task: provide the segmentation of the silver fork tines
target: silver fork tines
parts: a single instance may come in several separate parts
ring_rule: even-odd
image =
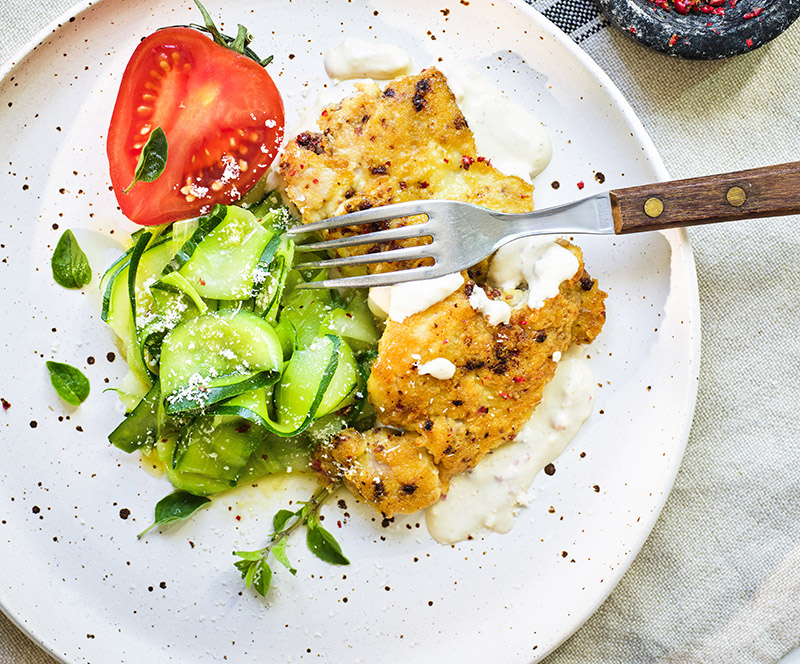
[[[297,246],[298,251],[336,250],[346,247],[430,236],[431,242],[427,244],[304,263],[303,268],[320,269],[429,258],[435,260],[432,265],[359,276],[334,278],[300,284],[299,288],[342,287],[372,287],[437,277],[463,270],[477,264],[509,241],[531,235],[570,233],[614,234],[609,196],[605,193],[556,207],[534,212],[518,214],[501,213],[458,201],[432,200],[412,201],[364,210],[293,228],[286,232],[293,235],[360,225],[423,214],[428,218],[420,223]]]
[[[297,251],[306,252],[322,250],[330,250],[366,244],[386,242],[397,239],[404,239],[429,236],[433,238],[432,233],[426,221],[418,224],[366,233],[320,242],[299,245],[296,247]]]
[[[287,234],[294,235],[326,230],[347,226],[352,226],[416,215],[424,214],[430,217],[436,206],[432,203],[442,203],[447,201],[418,200],[400,203],[358,211],[320,221],[294,227],[287,230]]]
[[[364,254],[303,263],[300,265],[304,269],[319,269],[361,265],[375,263],[406,260],[414,260],[429,257],[435,257],[435,250],[431,251],[433,245],[427,245],[408,247],[378,252],[370,254]]]
[[[425,266],[375,274],[371,274],[348,277],[340,277],[298,284],[297,288],[369,288],[394,285],[400,283],[434,278],[441,275],[435,266]]]

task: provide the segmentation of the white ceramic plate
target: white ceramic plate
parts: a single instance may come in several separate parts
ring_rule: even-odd
[[[609,295],[607,328],[589,352],[599,385],[596,412],[556,465],[556,474],[537,478],[534,501],[520,515],[512,532],[445,547],[431,540],[420,517],[400,518],[388,525],[345,493],[346,510],[331,502],[327,520],[354,564],[336,569],[310,557],[299,538],[290,546],[299,574],[277,573],[267,602],[242,589],[231,550],[261,546],[275,510],[308,495],[308,485],[299,480],[270,483],[220,499],[190,522],[138,542],[135,535],[149,523],[154,504],[170,490],[165,481],[142,472],[136,460],[107,445],[106,436],[122,415],[114,394],[102,392],[125,372],[111,336],[99,319],[97,282],[116,245],[131,229],[117,211],[106,171],[105,132],[122,70],[139,39],[160,26],[200,20],[188,1],[102,0],[64,20],[10,70],[2,82],[0,138],[4,200],[0,239],[3,356],[0,395],[11,406],[0,413],[2,437],[0,540],[2,610],[56,657],[70,663],[327,661],[332,662],[530,662],[539,659],[570,635],[606,597],[642,545],[669,491],[684,448],[693,409],[697,371],[698,313],[694,267],[685,236],[679,232],[615,239],[582,238],[588,267]],[[284,93],[290,119],[302,103],[302,94],[323,84],[322,53],[350,34],[405,46],[419,68],[443,59],[468,59],[547,124],[556,149],[552,164],[538,180],[537,202],[540,207],[612,187],[666,177],[657,152],[623,99],[597,67],[553,26],[524,4],[483,0],[441,2],[236,0],[223,3],[229,29],[241,21],[257,36],[256,51],[277,56],[270,69]],[[85,292],[66,291],[53,283],[48,263],[53,246],[68,227],[88,249],[97,276]],[[51,390],[44,362],[52,358],[82,367],[92,381],[92,395],[79,409],[67,408]]]

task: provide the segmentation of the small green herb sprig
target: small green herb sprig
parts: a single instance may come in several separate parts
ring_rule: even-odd
[[[154,522],[136,537],[140,538],[154,528],[159,527],[178,521],[184,520],[190,517],[200,509],[210,504],[211,498],[195,495],[183,490],[179,490],[168,495],[157,503],[154,512]]]
[[[66,230],[59,239],[51,259],[51,266],[54,280],[63,287],[76,289],[88,284],[91,280],[92,272],[86,255],[81,248],[71,230]]]
[[[290,535],[304,525],[306,529],[306,542],[310,551],[323,561],[336,565],[350,565],[349,561],[343,554],[340,546],[332,534],[321,526],[319,511],[326,498],[333,493],[336,487],[328,488],[322,486],[309,501],[300,503],[301,507],[296,511],[281,509],[273,516],[273,532],[266,546],[255,551],[235,551],[234,555],[241,558],[234,563],[241,573],[247,587],[255,589],[261,596],[266,596],[271,586],[272,572],[269,563],[270,555],[294,575],[297,571],[287,557],[286,548]]]
[[[90,383],[86,376],[78,369],[68,364],[51,361],[47,361],[46,366],[49,372],[52,386],[60,397],[67,403],[74,406],[78,406],[86,400],[90,392]]]
[[[164,131],[161,127],[157,127],[150,132],[147,142],[144,145],[134,172],[134,179],[122,193],[128,193],[138,181],[153,182],[161,176],[166,166],[168,155],[168,141]]]
[[[236,39],[220,32],[209,13],[199,1],[195,0],[196,5],[200,11],[203,17],[204,25],[192,24],[189,26],[208,33],[217,44],[225,48],[227,48],[253,60],[264,67],[271,63],[273,56],[271,55],[264,59],[262,59],[248,47],[253,40],[253,36],[248,31],[246,27],[240,24],[238,26]]]

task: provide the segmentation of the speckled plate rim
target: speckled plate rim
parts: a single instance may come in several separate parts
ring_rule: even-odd
[[[683,229],[667,231],[673,256],[685,271],[686,281],[689,291],[682,294],[686,297],[686,310],[689,316],[689,345],[686,356],[690,386],[685,395],[683,427],[678,446],[673,447],[674,454],[667,472],[668,481],[659,488],[660,494],[655,506],[642,520],[644,524],[631,551],[633,555],[628,556],[609,573],[604,592],[596,595],[593,602],[584,604],[574,615],[571,623],[565,626],[558,640],[553,641],[530,661],[538,661],[555,650],[586,622],[605,600],[628,569],[648,537],[665,504],[681,463],[690,432],[696,403],[700,358],[700,312],[695,263],[687,232]],[[590,75],[599,82],[614,102],[616,111],[623,116],[661,180],[670,178],[657,149],[630,105],[607,74],[559,28],[523,0],[502,0],[528,14],[536,21],[552,25],[552,38],[572,53]],[[105,1],[103,0],[82,0],[42,29],[0,67],[0,81],[12,75],[28,54],[72,19],[84,11]],[[0,596],[0,610],[24,633],[56,660],[65,664],[73,664],[72,660],[65,659],[34,626],[26,623],[21,615]],[[680,251],[675,257],[676,246]]]
[[[701,323],[699,297],[695,261],[687,230],[682,228],[669,231],[678,237],[681,254],[679,259],[688,270],[688,278],[691,288],[688,304],[691,321],[691,345],[688,353],[689,359],[691,387],[686,394],[685,410],[687,414],[683,425],[681,451],[675,455],[669,471],[669,481],[666,490],[662,492],[657,508],[648,515],[648,519],[633,550],[634,554],[621,564],[605,593],[597,597],[580,620],[550,651],[554,651],[579,629],[598,609],[623,577],[646,541],[665,505],[681,464],[690,433],[697,400],[697,384],[699,379],[701,338]],[[571,41],[568,35],[552,24],[560,41],[568,47],[572,46],[578,59],[606,89],[615,102],[617,110],[625,117],[631,127],[635,128],[635,136],[659,173],[661,180],[669,180],[670,176],[657,148],[630,104],[613,81],[585,51]],[[509,0],[532,14],[537,14],[548,20],[523,0]]]
[[[32,51],[60,28],[65,23],[69,22],[71,18],[101,0],[85,0],[76,4],[41,29],[34,35],[7,60],[0,65],[0,82],[12,76],[17,68]],[[57,661],[66,664],[72,664],[66,660],[51,646],[46,638],[40,635],[34,627],[25,623],[21,614],[8,605],[1,593],[0,596],[0,610],[21,632],[25,634],[43,650]]]

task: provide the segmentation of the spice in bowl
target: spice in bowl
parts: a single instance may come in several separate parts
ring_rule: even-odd
[[[691,12],[698,12],[703,14],[724,15],[726,8],[734,9],[739,0],[648,0],[655,6],[666,11],[671,11],[673,8],[678,14],[687,15]],[[763,11],[763,7],[754,7],[752,10],[744,14],[743,19],[748,20],[757,17]]]

